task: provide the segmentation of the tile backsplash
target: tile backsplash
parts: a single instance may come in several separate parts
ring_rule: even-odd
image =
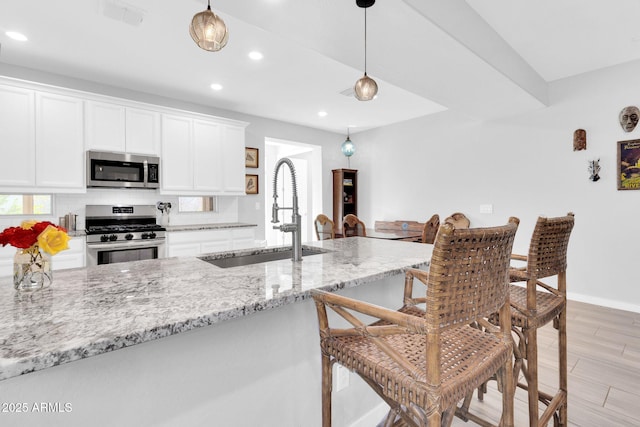
[[[218,196],[217,212],[178,213],[178,196],[161,195],[158,191],[126,189],[87,189],[87,193],[79,194],[54,194],[53,207],[54,215],[50,217],[40,217],[36,219],[47,220],[58,224],[59,218],[68,213],[77,214],[77,229],[84,230],[86,205],[113,205],[117,204],[156,205],[159,201],[172,203],[173,208],[169,215],[162,217],[161,212],[157,210],[157,222],[166,225],[168,219],[170,225],[178,225],[212,223],[229,223],[238,221],[238,198],[234,196]],[[0,218],[0,224],[2,228],[18,225],[24,219],[30,219],[34,216],[25,216]]]

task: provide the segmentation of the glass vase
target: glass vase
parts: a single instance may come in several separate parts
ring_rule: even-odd
[[[52,281],[52,276],[51,259],[49,255],[42,252],[37,245],[26,249],[18,249],[14,257],[14,286],[17,291],[31,291],[41,289],[50,285]]]

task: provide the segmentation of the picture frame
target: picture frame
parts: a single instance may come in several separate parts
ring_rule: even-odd
[[[257,174],[246,174],[245,177],[245,193],[248,194],[258,194],[259,192],[259,178]]]
[[[259,166],[259,149],[257,148],[245,147],[245,167],[250,168],[258,168]]]
[[[640,190],[640,139],[631,140],[618,141],[617,152],[617,174],[618,190]]]

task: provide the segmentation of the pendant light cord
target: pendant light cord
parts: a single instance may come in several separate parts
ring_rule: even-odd
[[[364,66],[364,71],[365,77],[367,74],[367,8],[364,9],[365,15],[364,37],[365,45],[365,53],[364,57],[365,61]]]

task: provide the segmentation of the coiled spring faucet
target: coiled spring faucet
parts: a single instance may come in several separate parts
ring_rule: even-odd
[[[293,223],[285,223],[279,226],[274,226],[273,229],[278,229],[283,232],[291,232],[293,244],[292,257],[292,261],[302,261],[301,230],[301,217],[299,213],[296,174],[294,166],[292,162],[289,158],[281,158],[275,165],[273,184],[273,190],[272,223],[276,224],[279,223],[278,216],[278,211],[285,209],[292,209],[292,217]],[[277,201],[277,183],[279,170],[283,163],[289,166],[291,174],[293,193],[293,202],[292,207],[279,207]]]

